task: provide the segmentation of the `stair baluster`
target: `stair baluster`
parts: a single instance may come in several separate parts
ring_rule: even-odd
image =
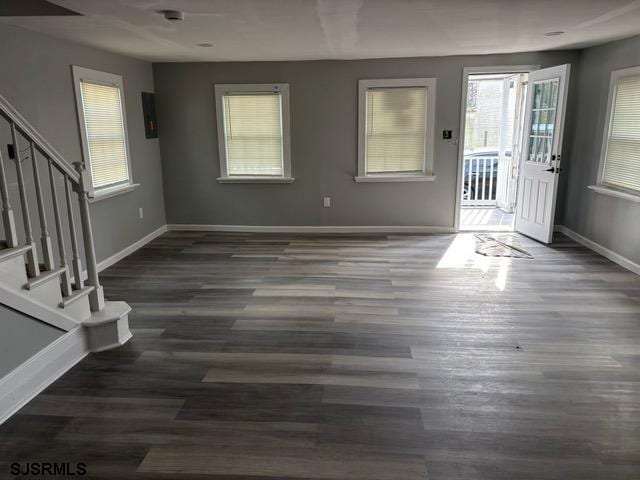
[[[36,247],[31,226],[31,220],[29,210],[28,201],[20,155],[18,136],[15,123],[11,122],[11,132],[16,168],[19,193],[21,205],[26,241],[27,245],[32,246],[26,256],[27,260],[27,271],[29,276],[33,278],[38,276],[40,272]]]
[[[71,201],[71,197],[68,178],[64,174],[64,183],[66,200],[72,252],[72,265],[74,277],[74,285],[76,290],[81,290],[84,286],[82,267],[81,260],[79,256],[77,237],[74,215]]]
[[[0,293],[9,306],[66,332],[76,331],[82,338],[73,336],[92,352],[111,349],[128,341],[132,336],[128,326],[128,315],[131,309],[125,302],[105,301],[103,290],[100,284],[90,216],[89,195],[90,178],[82,162],[69,163],[45,139],[4,97],[0,95],[0,127],[9,126],[11,131],[21,214],[16,221],[10,201],[17,203],[18,197],[13,198],[13,174],[6,172],[3,157],[0,151],[0,207],[6,242],[0,242],[0,261],[9,262],[3,270],[9,281],[0,285]],[[39,214],[39,224],[32,227],[29,206]],[[82,235],[86,272],[83,268],[78,235]],[[38,261],[41,246],[44,265],[41,273]],[[40,175],[46,175],[42,161],[47,163],[49,181]],[[56,226],[48,217],[51,208]],[[49,204],[48,187],[51,192],[51,206]],[[71,246],[68,252],[66,242],[70,240]],[[23,163],[30,155],[31,163]],[[63,219],[65,207],[68,220]],[[53,251],[56,240],[58,252]],[[25,231],[26,243],[21,240]],[[72,190],[78,198],[72,198]]]
[[[48,229],[46,214],[38,166],[36,149],[32,140],[30,143],[30,151],[32,159],[32,164],[36,197],[38,211],[41,231],[41,237],[43,260],[45,270],[50,271],[54,269],[54,262],[52,244]]]
[[[51,191],[55,225],[57,237],[59,258],[60,262],[60,267],[64,267],[65,271],[61,274],[61,283],[62,295],[66,297],[72,294],[72,289],[70,280],[69,269],[66,258],[66,250],[64,236],[59,209],[57,191],[53,169],[53,164],[51,159],[47,158],[50,186]]]
[[[4,230],[6,238],[7,247],[12,248],[18,246],[18,242],[17,233],[14,216],[10,201],[3,161],[2,153],[0,150],[0,194],[2,201],[2,215]]]

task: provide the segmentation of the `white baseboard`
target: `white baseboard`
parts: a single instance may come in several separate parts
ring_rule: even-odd
[[[585,237],[562,225],[556,225],[555,230],[563,234],[586,247],[627,269],[635,273],[640,275],[640,265],[628,259]]]
[[[84,327],[77,327],[62,336],[15,369],[0,379],[0,425],[37,395],[81,360],[89,353],[87,337]]]
[[[327,234],[340,233],[379,233],[383,234],[402,233],[413,233],[417,234],[436,233],[454,233],[453,227],[431,226],[301,226],[271,226],[249,225],[217,225],[195,224],[167,224],[167,231],[195,231],[218,232],[257,233],[323,233]]]
[[[97,263],[98,272],[102,271],[111,266],[142,247],[167,231],[167,225],[163,225],[120,251]]]

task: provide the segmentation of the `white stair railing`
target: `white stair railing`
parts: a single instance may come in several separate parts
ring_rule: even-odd
[[[82,162],[74,162],[72,166],[27,122],[5,98],[0,95],[0,118],[7,122],[11,133],[12,159],[5,158],[0,147],[0,197],[5,238],[7,247],[12,248],[27,246],[29,250],[26,256],[28,277],[35,278],[61,268],[60,285],[62,297],[68,297],[85,288],[76,226],[72,191],[76,193],[85,258],[87,283],[91,290],[88,294],[91,311],[101,311],[105,305],[103,291],[99,281],[90,216],[86,173]],[[55,241],[57,245],[57,267],[47,214],[45,195],[40,176],[41,166],[46,166],[49,177],[48,185],[55,231]],[[22,221],[17,225],[8,185],[8,168],[12,162],[15,166],[15,178],[17,185]],[[66,202],[68,231],[65,232],[60,210],[58,182],[61,178]],[[39,241],[34,234],[29,201],[35,197],[40,232]],[[28,190],[23,163],[28,155],[31,159],[33,188]],[[70,240],[71,252],[71,267],[74,279],[73,286],[66,248],[65,233]],[[20,226],[24,235],[24,242],[20,241]],[[39,262],[38,242],[43,263]],[[25,144],[26,148],[21,149],[21,144]]]

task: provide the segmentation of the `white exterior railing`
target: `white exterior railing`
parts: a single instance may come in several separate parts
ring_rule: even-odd
[[[462,201],[462,206],[496,206],[497,174],[497,156],[469,156],[464,158],[463,196]]]

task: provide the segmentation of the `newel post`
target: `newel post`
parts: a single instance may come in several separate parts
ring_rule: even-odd
[[[95,288],[89,295],[90,306],[92,311],[98,311],[103,309],[105,303],[103,289],[99,282],[97,266],[89,208],[89,203],[86,173],[84,166],[80,161],[73,164],[80,175],[79,184],[77,190],[79,202],[81,222],[85,253],[87,270],[87,284]]]

